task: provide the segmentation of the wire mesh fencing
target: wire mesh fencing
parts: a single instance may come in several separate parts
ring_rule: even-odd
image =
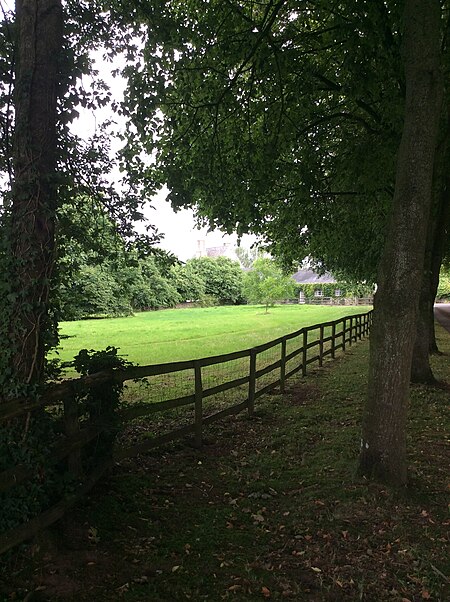
[[[283,393],[286,380],[299,372],[305,376],[309,364],[316,362],[321,366],[326,356],[334,357],[336,351],[348,346],[369,333],[372,320],[372,312],[342,318],[332,322],[307,327],[263,345],[234,353],[194,360],[147,366],[134,366],[119,370],[104,371],[78,379],[75,386],[72,380],[56,384],[37,400],[13,400],[5,404],[0,413],[0,420],[10,420],[39,408],[53,411],[56,403],[61,413],[61,437],[56,447],[55,462],[67,462],[68,473],[75,477],[74,490],[36,518],[5,533],[0,539],[0,553],[28,539],[63,516],[65,512],[86,495],[94,485],[117,461],[133,457],[170,442],[191,436],[195,446],[201,446],[204,427],[224,417],[237,414],[245,410],[252,416],[257,398],[276,388]],[[94,390],[100,386],[126,382],[125,405],[112,415],[99,415],[93,423],[84,420],[76,390]],[[28,467],[19,463],[0,473],[0,481],[6,491],[33,478],[35,474]],[[103,458],[85,468],[80,463],[80,453],[105,434],[110,442]]]
[[[148,407],[128,428],[150,440],[156,439],[172,429],[183,429],[191,425],[197,442],[201,444],[202,426],[224,416],[239,412],[245,409],[252,415],[255,399],[273,390],[284,391],[285,381],[297,373],[306,374],[308,365],[315,363],[322,366],[327,357],[334,358],[336,353],[369,332],[372,313],[353,315],[331,322],[310,326],[270,342],[248,350],[186,362],[180,362],[180,366],[167,364],[152,367],[152,374],[128,383],[126,401],[129,406],[140,405]]]

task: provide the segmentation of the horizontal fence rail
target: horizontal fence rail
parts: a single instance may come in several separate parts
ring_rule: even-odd
[[[196,446],[201,447],[204,427],[224,418],[246,410],[249,416],[253,415],[257,398],[277,389],[284,394],[286,380],[298,373],[305,377],[309,364],[316,363],[321,367],[326,357],[334,358],[339,350],[345,351],[351,345],[369,334],[373,311],[347,316],[337,320],[309,326],[250,349],[199,359],[105,371],[53,385],[37,401],[14,400],[0,406],[0,421],[7,421],[29,413],[40,408],[54,413],[60,410],[61,435],[52,450],[51,463],[57,466],[65,459],[66,470],[79,484],[71,494],[37,517],[20,526],[0,535],[0,554],[33,536],[59,519],[71,507],[85,495],[115,462],[144,453],[164,444],[192,435]],[[83,468],[82,451],[112,428],[106,420],[81,420],[78,399],[80,393],[110,383],[122,383],[131,382],[129,403],[114,413],[121,432],[133,421],[142,421],[161,414],[170,415],[175,428],[161,434],[152,432],[153,426],[146,427],[144,439],[131,445],[121,444],[119,436],[107,457],[91,467],[87,476]],[[33,478],[36,470],[24,464],[19,464],[0,473],[0,494]],[[233,399],[218,407],[206,401],[231,392]],[[175,384],[160,378],[173,379],[179,376],[181,381]],[[168,398],[156,400],[154,394],[162,395],[165,390]]]

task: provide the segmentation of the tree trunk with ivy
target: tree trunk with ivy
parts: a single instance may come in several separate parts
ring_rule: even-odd
[[[410,376],[424,261],[425,248],[432,196],[433,168],[442,100],[442,77],[440,61],[440,6],[438,0],[405,0],[404,19],[403,55],[406,79],[405,120],[397,161],[396,183],[390,223],[379,271],[379,287],[374,299],[374,318],[371,336],[368,397],[364,413],[359,468],[360,474],[396,485],[404,485],[407,480],[406,441],[406,425]]]
[[[44,376],[45,338],[49,322],[49,294],[52,277],[55,227],[57,139],[56,131],[59,67],[62,45],[62,10],[60,0],[16,0],[14,110],[15,114],[13,156],[14,168],[11,203],[8,209],[6,225],[7,237],[5,279],[1,286],[7,294],[5,308],[0,320],[0,332],[4,352],[0,359],[0,399],[34,395]],[[0,424],[0,472],[17,465],[24,465],[31,469],[36,477],[22,486],[0,494],[0,531],[5,531],[34,517],[45,508],[57,480],[48,460],[55,440],[51,415],[37,411]],[[43,484],[42,478],[44,474],[49,477]]]
[[[13,154],[14,164],[14,177],[10,218],[10,254],[9,311],[8,344],[10,349],[9,360],[9,372],[15,385],[15,393],[26,392],[30,386],[42,381],[45,355],[44,335],[48,325],[48,300],[54,260],[55,213],[57,194],[56,170],[57,152],[57,135],[56,130],[59,63],[61,57],[63,16],[60,0],[16,0],[16,73],[14,99],[15,115],[15,128]]]

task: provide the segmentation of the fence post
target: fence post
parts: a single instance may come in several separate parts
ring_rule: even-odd
[[[280,391],[283,395],[285,392],[285,385],[286,363],[286,348],[287,344],[286,339],[283,339],[281,343],[281,354],[280,377]]]
[[[308,335],[308,331],[305,329],[303,332],[303,337],[302,358],[302,376],[306,376],[307,356]]]
[[[345,353],[346,345],[346,318],[344,318],[343,321],[343,332],[342,330],[343,338],[343,350]]]
[[[75,439],[79,435],[80,429],[78,410],[78,406],[75,394],[72,392],[63,399],[64,415],[64,424],[65,434],[68,439]],[[67,458],[67,466],[70,473],[76,477],[81,477],[83,472],[81,457],[81,449],[75,449],[70,452]]]
[[[320,331],[319,337],[320,335],[319,344],[319,367],[323,367],[323,358],[324,344],[323,340],[324,336],[324,327],[322,323],[320,326]]]
[[[252,417],[254,413],[254,407],[256,387],[256,363],[257,353],[256,349],[251,349],[250,352],[249,380],[248,405],[248,416]]]
[[[360,341],[362,338],[363,333],[362,331],[363,325],[362,321],[362,317],[360,314],[358,317],[358,337]]]
[[[349,344],[351,347],[353,340],[353,317],[350,317],[350,329]]]
[[[201,447],[202,443],[202,424],[203,420],[202,401],[202,382],[201,365],[195,363],[194,369],[195,375],[195,443],[195,447]]]
[[[336,328],[336,322],[332,322],[331,329],[331,338],[332,336],[331,343],[331,356],[334,360],[335,358],[335,348]]]

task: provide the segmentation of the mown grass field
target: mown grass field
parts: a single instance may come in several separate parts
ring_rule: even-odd
[[[450,421],[447,387],[412,386],[408,426],[409,488],[395,490],[354,476],[359,444],[362,407],[366,394],[369,341],[364,340],[304,378],[293,378],[285,395],[269,395],[258,400],[256,416],[250,420],[244,414],[210,426],[202,449],[193,448],[189,440],[177,442],[141,457],[121,463],[84,504],[53,529],[52,544],[13,559],[0,593],[7,599],[32,599],[81,602],[122,600],[128,602],[222,601],[291,600],[297,602],[442,602],[450,600],[448,495],[450,455],[448,440]],[[438,378],[450,382],[450,335],[439,328],[439,345],[445,355],[432,357],[433,370]]]
[[[279,305],[269,309],[269,313],[265,314],[265,308],[260,306],[235,306],[170,310],[140,313],[130,317],[96,320],[84,320],[60,323],[60,332],[63,337],[59,354],[62,361],[69,361],[83,348],[100,350],[109,345],[120,348],[120,354],[126,356],[129,361],[142,365],[194,359],[246,349],[297,330],[305,326],[337,319],[344,316],[369,311],[370,307],[352,306],[335,306]]]

